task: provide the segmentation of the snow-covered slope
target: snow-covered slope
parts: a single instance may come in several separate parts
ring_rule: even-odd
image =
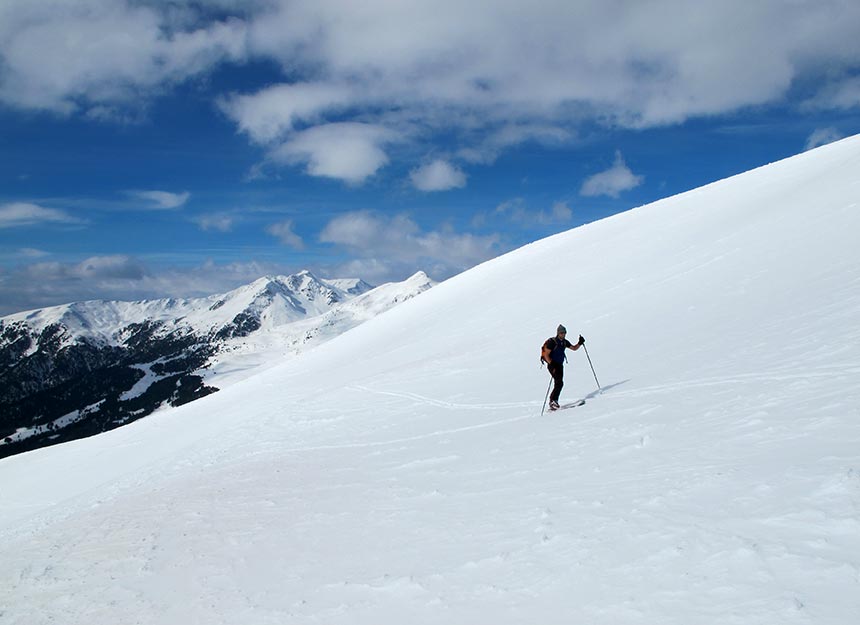
[[[192,404],[164,412],[106,435],[0,460],[0,611],[5,623],[360,623],[819,624],[848,625],[860,614],[860,412],[860,138],[854,137],[745,174],[546,239],[479,266],[299,357]],[[584,350],[571,354],[562,400],[586,397],[586,405],[538,417],[549,377],[538,365],[539,346],[560,322],[588,339],[588,351],[604,389],[598,394]]]

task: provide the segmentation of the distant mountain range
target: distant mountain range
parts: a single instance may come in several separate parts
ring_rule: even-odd
[[[374,287],[360,279],[321,279],[306,270],[290,276],[268,276],[224,294],[192,299],[166,299],[131,302],[89,301],[24,312],[0,318],[0,457],[107,431],[145,416],[164,405],[176,406],[203,397],[256,371],[332,338],[430,288],[434,284],[422,271],[403,282]]]

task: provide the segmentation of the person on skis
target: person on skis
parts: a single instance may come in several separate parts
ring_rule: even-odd
[[[566,338],[566,328],[562,325],[558,325],[556,337],[547,339],[542,347],[541,359],[547,363],[548,370],[554,381],[554,386],[550,398],[549,410],[558,410],[560,394],[564,384],[563,377],[564,363],[566,359],[565,350],[569,348],[575,351],[585,344],[585,339],[580,335],[577,344],[572,344]]]

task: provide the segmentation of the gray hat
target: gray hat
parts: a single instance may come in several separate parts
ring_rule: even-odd
[[[562,325],[560,324],[557,329],[557,334],[565,333],[566,335],[566,328]]]

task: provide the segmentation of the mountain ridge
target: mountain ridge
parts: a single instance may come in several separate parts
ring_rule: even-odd
[[[180,405],[211,393],[265,365],[265,354],[276,354],[288,346],[293,355],[336,336],[435,284],[421,272],[402,282],[373,287],[360,279],[322,280],[307,270],[286,276],[266,276],[227,292],[200,298],[169,298],[129,302],[93,300],[28,311],[0,317],[0,456],[103,431],[134,421],[165,405]]]
[[[325,305],[317,307],[320,313],[329,306],[348,298],[366,292],[374,287],[360,279],[318,279],[310,272],[305,270],[291,275],[268,275],[224,293],[195,298],[165,298],[138,300],[87,300],[13,313],[0,318],[7,326],[19,322],[25,322],[37,332],[54,323],[61,323],[73,331],[73,338],[80,336],[97,337],[109,339],[117,326],[130,324],[143,318],[177,324],[184,320],[196,331],[210,331],[217,323],[226,324],[231,320],[225,317],[226,309],[215,315],[206,315],[205,312],[216,312],[230,302],[233,316],[251,307],[258,298],[271,300],[278,295],[290,296],[292,305],[303,317],[309,314],[300,295],[303,291],[313,298],[317,295],[325,297]]]

